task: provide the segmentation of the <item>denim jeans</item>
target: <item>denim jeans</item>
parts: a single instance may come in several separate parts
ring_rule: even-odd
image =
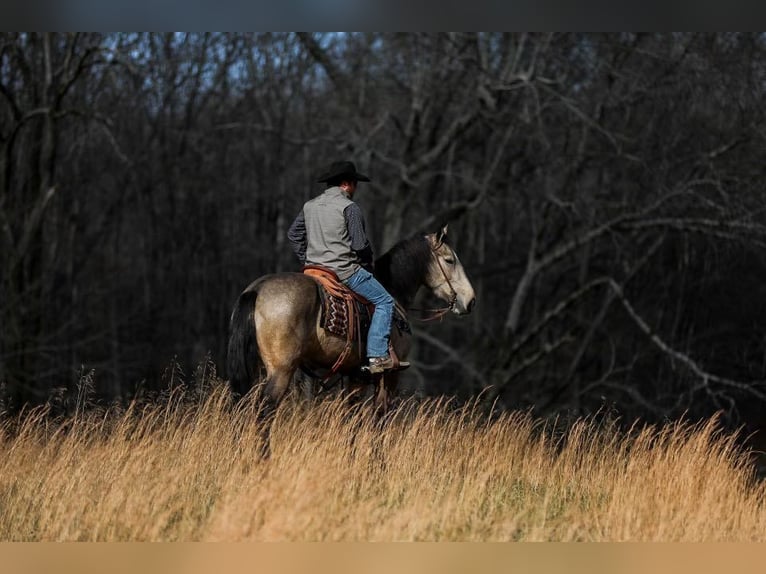
[[[348,287],[368,300],[376,306],[372,317],[367,339],[367,357],[382,357],[388,355],[388,349],[394,303],[393,298],[377,280],[367,270],[360,268],[350,277],[342,282]]]

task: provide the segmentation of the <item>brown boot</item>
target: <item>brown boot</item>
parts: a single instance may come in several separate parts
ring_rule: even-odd
[[[380,357],[370,357],[368,360],[368,365],[363,366],[362,370],[371,374],[377,374],[393,370],[402,370],[409,367],[411,363],[404,361],[399,361],[398,367],[394,362],[390,355]]]

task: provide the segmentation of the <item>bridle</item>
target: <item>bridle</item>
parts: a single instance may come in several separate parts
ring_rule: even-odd
[[[443,245],[443,240],[436,245],[431,247],[431,251],[442,274],[451,292],[449,303],[447,307],[442,307],[434,309],[410,309],[413,310],[428,313],[430,314],[426,317],[416,319],[422,322],[427,322],[442,318],[444,315],[453,310],[457,301],[458,295],[451,282],[444,268],[437,252],[439,248]]]

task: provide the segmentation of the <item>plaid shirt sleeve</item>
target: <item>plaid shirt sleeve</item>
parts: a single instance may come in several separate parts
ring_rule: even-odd
[[[366,234],[364,218],[360,207],[356,203],[352,203],[344,209],[344,215],[351,242],[351,247],[359,256],[364,266],[373,262],[373,251]]]
[[[291,243],[293,250],[301,263],[301,264],[305,264],[307,243],[307,238],[304,213],[301,211],[291,225],[288,231],[288,238]]]

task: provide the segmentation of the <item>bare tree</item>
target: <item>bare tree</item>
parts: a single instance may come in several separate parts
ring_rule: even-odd
[[[172,360],[187,364],[222,357],[229,311],[239,290],[258,275],[298,267],[284,240],[286,228],[305,200],[320,191],[316,171],[328,161],[351,157],[375,180],[359,195],[378,254],[403,237],[447,222],[479,297],[468,326],[449,321],[416,328],[417,357],[409,381],[422,392],[485,396],[511,408],[532,406],[545,413],[585,413],[609,403],[627,416],[665,417],[725,410],[731,421],[762,417],[766,308],[762,304],[764,225],[762,196],[766,46],[758,34],[318,33],[207,34],[5,34],[0,37],[0,374],[17,401],[44,400],[52,388],[69,385],[84,369],[95,368],[100,394],[112,399],[164,384],[161,373]]]

